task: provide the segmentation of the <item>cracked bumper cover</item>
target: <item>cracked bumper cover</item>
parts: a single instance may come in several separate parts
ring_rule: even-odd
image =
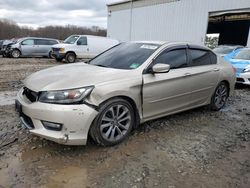
[[[22,90],[20,90],[17,96],[17,101],[21,104],[22,112],[24,115],[31,119],[34,127],[27,125],[28,123],[24,121],[21,116],[21,120],[24,124],[26,123],[25,127],[27,127],[31,133],[52,141],[62,144],[69,145],[86,145],[87,140],[88,136],[88,132],[91,125],[98,113],[95,109],[84,104],[78,105],[62,105],[50,104],[38,102],[31,103],[23,94],[22,96]],[[46,121],[50,122],[59,123],[63,125],[61,131],[48,130],[43,126],[42,121]]]

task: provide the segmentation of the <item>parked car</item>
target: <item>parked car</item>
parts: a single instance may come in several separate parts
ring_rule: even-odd
[[[2,45],[1,52],[0,52],[3,56],[4,57],[8,57],[9,55],[6,50],[8,49],[6,48],[12,44],[16,43],[17,40],[19,40],[14,38],[9,40],[4,40]]]
[[[86,59],[91,59],[93,58],[104,51],[120,43],[119,42],[118,40],[110,39],[105,37],[101,37],[88,35],[73,35],[69,37],[64,41],[65,42],[53,46],[52,48],[53,52],[53,55],[57,61],[61,61],[64,59],[69,63],[74,63],[77,58]]]
[[[129,42],[120,44],[110,49],[91,60],[89,64],[81,63],[62,65],[37,72],[25,79],[24,86],[18,93],[16,104],[16,108],[24,125],[34,134],[59,143],[69,145],[85,145],[89,135],[100,145],[107,146],[118,144],[128,137],[129,133],[140,123],[201,106],[208,105],[214,110],[220,110],[226,103],[228,96],[233,92],[235,83],[235,73],[232,66],[207,48],[195,45],[189,45],[185,43],[145,42]]]
[[[243,48],[245,49],[238,50],[238,52],[234,54],[234,55],[229,58],[225,58],[236,68],[236,71],[237,83],[246,84],[246,85],[250,85],[250,48]]]
[[[27,38],[22,38],[18,40],[14,43],[13,44],[9,44],[6,50],[6,54],[7,54],[14,58],[18,58],[21,56],[40,56],[51,57],[51,47],[54,45],[59,43],[59,41],[55,39],[45,38],[29,37],[25,37]]]
[[[2,55],[3,54],[2,49],[3,44],[4,40],[0,40],[0,55]]]
[[[213,51],[222,57],[226,56],[226,55],[231,53],[239,49],[244,48],[244,46],[238,45],[221,45],[219,46],[214,49],[213,50]]]

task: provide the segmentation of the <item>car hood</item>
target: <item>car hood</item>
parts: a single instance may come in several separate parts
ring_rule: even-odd
[[[58,44],[56,44],[51,47],[56,48],[63,48],[73,46],[75,46],[75,44],[74,44],[60,43]]]
[[[235,59],[231,59],[230,62],[235,68],[241,68],[241,69],[245,68],[250,65],[250,60]]]
[[[23,81],[25,86],[34,91],[38,92],[38,91],[61,90],[67,89],[78,88],[93,85],[97,86],[99,84],[106,84],[110,82],[115,82],[128,79],[127,80],[131,79],[130,74],[131,76],[135,75],[135,70],[126,70],[107,68],[90,65],[83,63],[76,63],[74,64],[62,65],[50,68],[34,73],[28,77]]]

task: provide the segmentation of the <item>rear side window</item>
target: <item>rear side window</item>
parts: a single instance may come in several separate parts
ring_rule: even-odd
[[[54,45],[59,43],[55,40],[50,40],[48,41],[49,45]]]
[[[177,49],[179,50],[167,51],[166,51],[159,55],[156,59],[154,64],[160,64],[158,63],[165,64],[169,64],[171,69],[175,69],[180,68],[187,67],[187,60],[186,49]]]
[[[35,41],[36,45],[49,45],[49,44],[48,40],[40,39],[36,39]]]
[[[32,39],[26,39],[28,40],[24,40],[22,43],[22,45],[34,45],[34,40]]]
[[[217,63],[217,59],[216,54],[215,56],[212,52],[204,50],[196,49],[189,49],[192,60],[190,64],[190,66],[197,66],[208,65],[215,64]]]
[[[77,45],[87,45],[87,37],[80,37],[78,41],[77,40]]]
[[[210,58],[211,64],[217,64],[217,57],[214,53],[210,52]]]

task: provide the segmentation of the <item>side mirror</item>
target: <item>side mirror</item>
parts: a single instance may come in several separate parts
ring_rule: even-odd
[[[77,45],[81,45],[81,41],[77,41]]]
[[[152,67],[152,72],[155,73],[166,73],[170,71],[170,65],[168,64],[157,64]]]

